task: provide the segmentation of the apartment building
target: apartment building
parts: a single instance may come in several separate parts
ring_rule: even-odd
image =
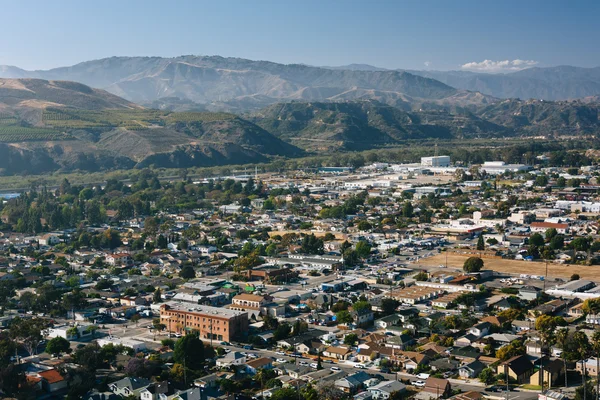
[[[192,305],[188,303],[180,303],[170,302],[160,306],[160,317],[161,323],[165,325],[168,331],[177,333],[186,334],[194,332],[199,334],[200,338],[208,340],[229,341],[235,338],[244,336],[248,331],[248,314],[243,311],[200,305]]]

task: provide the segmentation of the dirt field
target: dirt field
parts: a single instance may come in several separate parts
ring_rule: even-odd
[[[514,274],[545,275],[545,263],[541,262],[532,262],[515,260],[497,259],[490,259],[484,258],[484,269],[490,269],[499,272]],[[570,278],[573,273],[579,274],[581,278],[596,281],[600,281],[600,266],[590,266],[559,264],[548,263],[548,276],[554,278]],[[446,255],[442,253],[419,261],[419,265],[430,266],[436,266],[445,264],[446,260]],[[464,261],[469,257],[466,255],[452,254],[448,254],[448,268],[462,268]]]

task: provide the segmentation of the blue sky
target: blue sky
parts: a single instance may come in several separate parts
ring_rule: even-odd
[[[532,66],[574,65],[587,67],[600,66],[600,0],[563,1],[545,0],[460,1],[348,0],[313,0],[179,1],[137,0],[55,1],[3,0],[0,30],[0,65],[14,65],[27,69],[43,69],[74,64],[83,61],[112,56],[174,56],[189,54],[230,56],[287,63],[304,63],[314,65],[342,65],[352,63],[365,63],[388,68],[455,70],[466,69],[494,72],[502,72]]]

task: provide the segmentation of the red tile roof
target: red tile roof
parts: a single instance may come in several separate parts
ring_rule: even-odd
[[[49,370],[38,373],[38,374],[50,384],[51,384],[63,381],[64,379],[60,374],[59,372],[53,369]]]

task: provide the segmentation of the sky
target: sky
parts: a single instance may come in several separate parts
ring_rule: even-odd
[[[12,65],[27,69],[47,69],[110,56],[142,56],[217,55],[278,62],[333,66],[362,63],[393,69],[466,70],[488,72],[509,72],[533,66],[572,65],[586,67],[600,66],[600,0],[563,1],[547,0],[484,0],[472,1],[450,0],[371,0],[367,1],[347,0],[239,0],[190,0],[118,0],[85,1],[77,0],[0,0],[2,19],[0,26],[0,65]]]

